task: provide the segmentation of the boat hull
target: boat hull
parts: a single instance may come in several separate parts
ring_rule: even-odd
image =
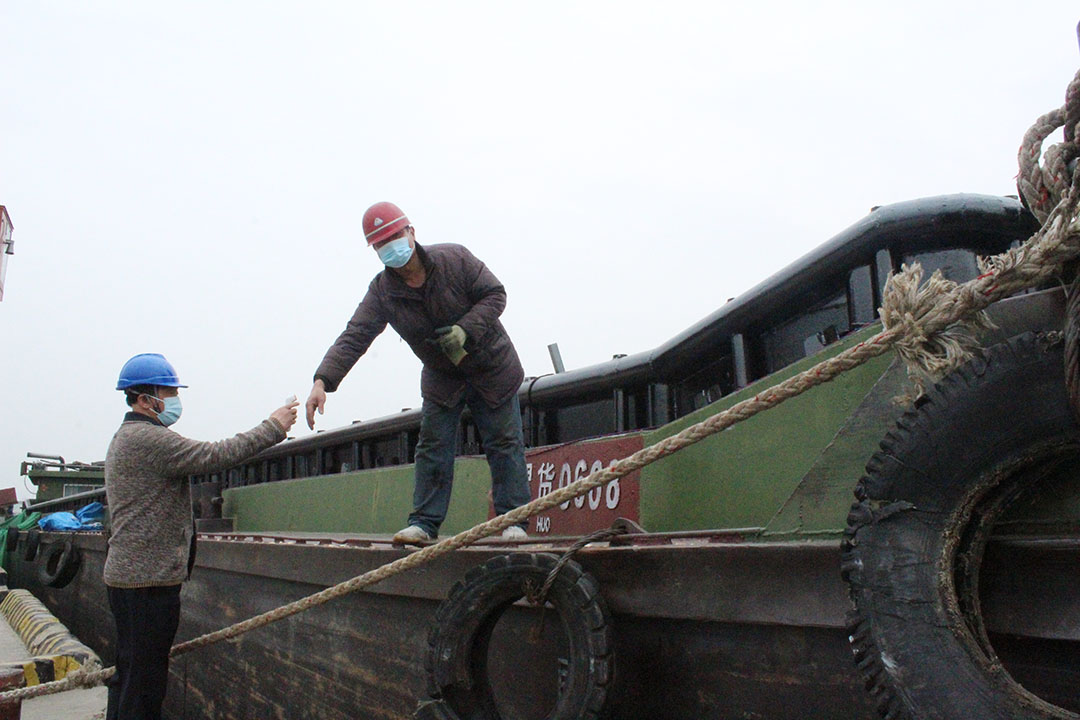
[[[834,540],[790,542],[745,541],[736,533],[678,533],[639,537],[632,545],[588,548],[576,558],[596,579],[611,610],[617,674],[606,705],[612,718],[873,718],[873,707],[854,668],[845,630],[846,590],[838,575],[839,548]],[[439,602],[469,569],[505,552],[563,551],[555,544],[488,544],[451,553],[423,567],[227,642],[200,649],[173,660],[165,716],[176,719],[281,718],[410,718],[426,692],[424,664],[428,632]],[[384,538],[314,535],[202,536],[194,576],[184,585],[179,642],[283,605],[402,556],[407,550],[391,548]],[[1079,558],[1075,542],[1048,546],[1019,543],[988,553],[986,611],[991,632],[1010,629],[1001,654],[1015,653],[1018,676],[1027,672],[1047,700],[1073,694],[1080,624],[1069,601],[1078,588],[1059,571]],[[558,624],[551,622],[538,644],[529,641],[539,619],[537,610],[515,605],[501,620],[492,641],[490,675],[497,696],[517,718],[543,717],[551,704],[557,679]],[[101,576],[106,550],[102,535],[76,535],[83,561],[75,581],[60,590],[40,584],[38,561],[28,563],[17,550],[10,559],[12,584],[33,590],[70,629],[111,663],[114,657],[113,625]],[[1022,561],[1029,584],[994,582]],[[1009,609],[1039,601],[1038,616]],[[45,533],[45,543],[61,539]]]

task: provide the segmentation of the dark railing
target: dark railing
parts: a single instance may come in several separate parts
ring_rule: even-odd
[[[26,508],[28,512],[35,512],[49,513],[63,511],[73,512],[94,501],[106,504],[106,492],[104,488],[88,491],[50,500],[38,502],[29,501]]]

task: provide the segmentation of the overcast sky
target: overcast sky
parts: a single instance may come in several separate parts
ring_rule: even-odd
[[[214,440],[253,427],[292,393],[306,399],[313,371],[381,266],[361,238],[360,215],[373,202],[390,199],[408,213],[421,243],[465,243],[504,282],[509,294],[504,320],[529,376],[551,371],[546,345],[557,341],[569,369],[654,347],[859,219],[871,206],[944,193],[1014,194],[1017,146],[1036,116],[1059,106],[1080,61],[1075,31],[1080,9],[1075,0],[1047,2],[532,2],[16,2],[0,2],[0,198],[16,226],[0,319],[0,487],[15,485],[26,496],[17,467],[28,451],[100,461],[125,408],[115,380],[125,359],[138,352],[164,352],[188,385],[178,433]],[[330,399],[316,427],[326,429],[419,406],[419,363],[389,328]]]

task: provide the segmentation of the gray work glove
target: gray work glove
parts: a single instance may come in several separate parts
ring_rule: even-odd
[[[436,328],[435,332],[438,337],[437,342],[441,350],[454,365],[459,365],[466,355],[468,354],[464,347],[467,337],[465,331],[458,325]]]

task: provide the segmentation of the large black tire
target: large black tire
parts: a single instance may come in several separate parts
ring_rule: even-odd
[[[867,465],[865,477],[859,482],[844,541],[842,569],[855,608],[850,617],[850,638],[856,661],[883,717],[902,719],[1055,720],[1080,718],[1077,714],[1036,697],[1012,678],[992,648],[978,607],[979,568],[994,521],[1016,497],[1054,467],[1080,460],[1080,433],[1067,404],[1060,337],[1028,334],[995,346],[939,383],[905,413]]]
[[[39,579],[42,584],[56,588],[63,588],[73,580],[79,569],[81,560],[79,550],[69,538],[63,542],[52,545],[45,553],[44,561],[39,570]]]
[[[514,553],[497,557],[470,571],[453,588],[438,610],[430,633],[426,665],[429,693],[434,700],[420,704],[416,717],[434,720],[498,720],[502,717],[496,703],[487,671],[488,646],[495,625],[506,609],[524,596],[526,583],[539,589],[559,558],[551,554]],[[557,701],[547,720],[590,720],[600,717],[614,671],[609,613],[595,581],[571,560],[559,571],[547,597],[564,629],[568,644],[567,668]]]

